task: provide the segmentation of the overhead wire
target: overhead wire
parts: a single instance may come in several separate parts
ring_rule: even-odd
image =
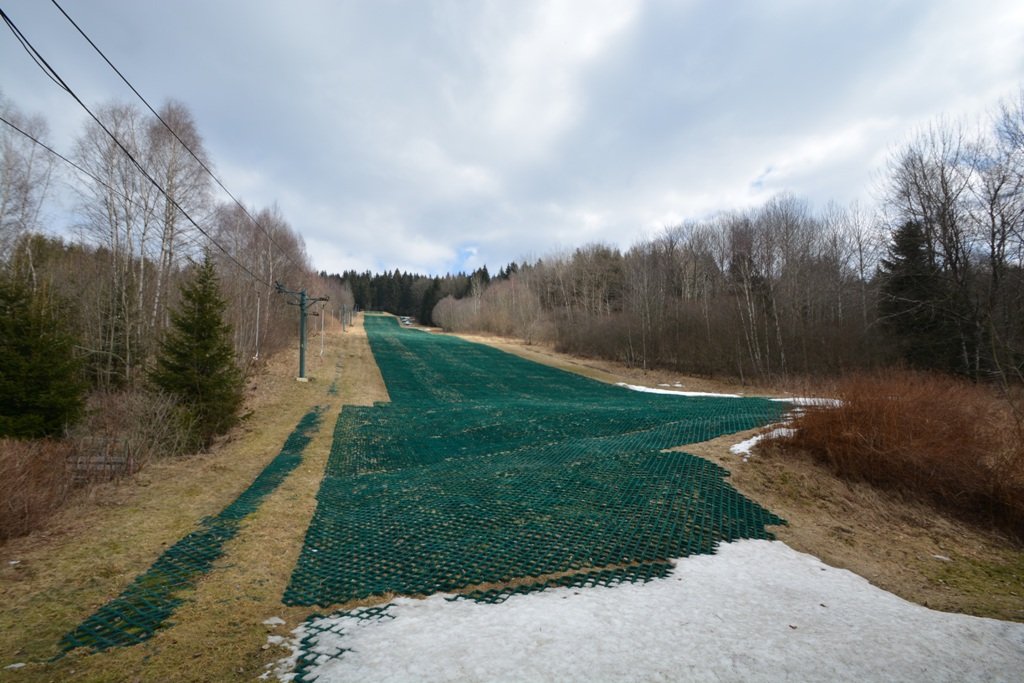
[[[114,64],[90,37],[56,0],[51,0],[52,3],[127,86],[142,102],[147,108],[183,147],[201,167],[244,213],[268,238],[273,245],[291,261],[293,265],[301,269],[305,268],[296,262],[289,252],[281,247],[274,239],[270,231],[261,224],[224,184],[209,167],[183,139],[178,134]]]
[[[205,230],[198,223],[152,176],[121,141],[84,102],[37,50],[1,7],[0,16],[24,49],[36,64],[50,79],[75,100],[78,104],[115,144],[146,179],[164,196],[167,201],[232,262],[253,279],[269,287],[273,285],[250,270]]]
[[[133,199],[108,183],[98,176],[67,157],[5,117],[0,113],[0,123],[4,124],[79,172],[121,199],[144,210],[150,217],[155,215],[154,209],[141,206],[137,200]],[[199,246],[199,241],[196,237],[189,235],[184,238],[185,243],[194,246]]]
[[[131,202],[131,200],[110,185],[94,174],[40,140],[0,114],[0,121],[32,142],[58,158],[110,191]]]

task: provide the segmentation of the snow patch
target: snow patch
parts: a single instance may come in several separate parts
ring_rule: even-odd
[[[746,540],[722,545],[717,553],[678,560],[671,576],[644,584],[623,584],[615,587],[560,588],[514,597],[494,606],[463,600],[448,602],[442,594],[419,600],[400,598],[390,603],[386,620],[338,616],[318,620],[316,629],[296,628],[292,648],[297,654],[301,638],[327,627],[333,629],[313,636],[309,647],[320,657],[309,677],[321,682],[360,680],[480,681],[791,680],[870,681],[911,680],[1017,680],[1024,663],[1024,624],[937,612],[884,592],[853,573],[830,567],[777,541]],[[282,680],[288,680],[295,654],[276,669]]]
[[[743,398],[738,394],[702,392],[684,391],[680,391],[673,389],[661,389],[623,383],[617,383],[616,386],[620,386],[635,391],[646,393],[691,397],[708,397],[731,398]]]
[[[787,402],[799,406],[830,407],[838,407],[842,406],[842,401],[837,399],[813,397],[789,397],[785,398],[772,398],[771,401],[778,402]]]
[[[733,445],[729,449],[731,453],[742,456],[744,461],[747,461],[754,446],[761,441],[768,438],[785,437],[795,436],[796,430],[785,427],[778,427],[769,432],[757,435]]]
[[[838,407],[842,405],[842,401],[835,399],[811,397],[791,397],[787,398],[774,398],[768,399],[774,402],[784,402],[793,404],[795,407],[785,415],[783,421],[778,423],[769,431],[755,436],[730,446],[730,452],[742,457],[743,462],[747,462],[752,454],[752,448],[762,440],[779,437],[789,437],[795,435],[796,429],[784,426],[792,423],[795,417],[805,412],[805,407]]]
[[[284,620],[276,616],[263,620],[262,624],[270,626],[279,626],[285,624]]]

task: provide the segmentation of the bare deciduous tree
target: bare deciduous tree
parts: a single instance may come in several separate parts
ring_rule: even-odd
[[[24,135],[5,125],[0,124],[0,262],[8,259],[19,237],[27,233],[41,230],[40,217],[43,205],[50,193],[54,169],[54,158]],[[0,94],[0,114],[25,133],[37,139],[45,139],[49,128],[41,116],[26,116]]]

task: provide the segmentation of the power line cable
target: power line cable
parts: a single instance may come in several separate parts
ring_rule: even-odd
[[[215,182],[260,230],[264,232],[272,244],[292,262],[297,268],[304,269],[304,267],[297,263],[288,251],[284,250],[276,241],[268,230],[262,225],[221,181],[208,166],[181,138],[178,134],[150,104],[144,97],[75,21],[62,7],[56,0],[51,0],[52,3],[127,86],[145,105],[149,110]]]
[[[133,201],[94,174],[24,130],[17,125],[1,115],[0,116],[0,122],[2,122],[34,143],[90,178],[108,190],[128,201]]]
[[[191,216],[151,175],[120,140],[93,112],[36,49],[1,7],[0,16],[32,59],[59,87],[70,95],[122,151],[143,176],[201,233],[226,256],[243,271],[255,280],[269,287],[273,286],[269,282],[258,276],[238,260],[224,247],[205,230]]]

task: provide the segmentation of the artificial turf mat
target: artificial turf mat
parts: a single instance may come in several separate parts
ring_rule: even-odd
[[[392,317],[366,316],[364,325],[391,400],[371,407],[344,407],[337,421],[332,449],[304,546],[284,597],[285,604],[331,606],[376,596],[465,591],[477,599],[496,601],[516,591],[566,584],[569,573],[579,585],[646,579],[669,570],[668,559],[713,551],[719,542],[742,538],[773,538],[764,526],[785,523],[729,486],[724,468],[692,455],[665,449],[755,427],[777,420],[786,407],[766,399],[670,396],[636,392],[537,364],[483,345],[400,327]]]

